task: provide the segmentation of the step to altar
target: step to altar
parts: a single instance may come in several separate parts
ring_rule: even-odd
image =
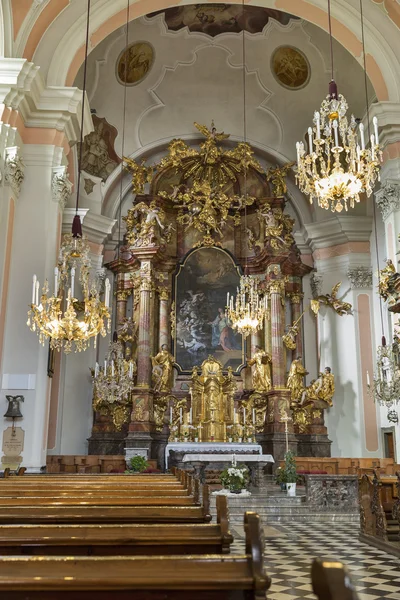
[[[263,491],[257,490],[249,497],[235,497],[229,496],[228,501],[230,521],[233,524],[243,524],[243,520],[244,512],[249,511],[257,512],[260,516],[264,525],[269,523],[280,522],[284,523],[293,522],[305,523],[312,522],[359,522],[360,517],[358,511],[348,512],[336,512],[325,510],[316,510],[314,506],[308,506],[304,488],[299,488],[295,497],[289,497],[276,486],[269,486]],[[216,517],[216,496],[211,494],[211,512],[214,521]]]

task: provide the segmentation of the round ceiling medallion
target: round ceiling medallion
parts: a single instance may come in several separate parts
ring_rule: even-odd
[[[310,76],[310,65],[305,55],[299,50],[290,46],[281,46],[276,49],[273,54],[271,60],[271,66],[273,74],[280,84],[286,88],[294,90],[302,88],[308,83]]]
[[[142,81],[149,73],[154,62],[155,54],[153,46],[150,43],[141,41],[142,42],[135,42],[121,52],[117,60],[116,69],[116,76],[120,84],[135,85]]]

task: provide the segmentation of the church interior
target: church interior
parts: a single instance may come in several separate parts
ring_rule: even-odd
[[[137,598],[213,600],[219,598],[353,600],[400,599],[400,270],[400,0],[234,0],[229,3],[152,0],[0,0],[0,596],[12,600]]]

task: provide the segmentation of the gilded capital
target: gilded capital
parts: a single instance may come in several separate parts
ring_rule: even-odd
[[[169,298],[169,291],[168,289],[163,287],[159,287],[157,291],[158,291],[159,296],[160,300],[167,301]]]
[[[289,296],[292,304],[300,304],[302,299],[303,299],[304,295],[303,293],[290,293]]]

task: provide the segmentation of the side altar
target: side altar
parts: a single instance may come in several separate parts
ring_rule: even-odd
[[[309,344],[315,344],[315,338],[303,340],[302,318],[309,305],[303,306],[302,278],[312,270],[303,260],[294,238],[295,212],[286,198],[287,190],[285,178],[291,166],[263,168],[248,143],[224,146],[229,135],[195,124],[204,138],[198,148],[178,139],[172,140],[165,155],[157,165],[148,165],[124,158],[132,179],[133,202],[125,217],[126,235],[117,257],[106,265],[114,274],[116,283],[117,334],[126,361],[135,363],[135,385],[129,397],[94,403],[94,423],[89,445],[89,454],[139,454],[157,460],[161,469],[166,467],[166,453],[179,452],[182,464],[187,445],[196,444],[195,454],[232,452],[233,445],[239,445],[237,452],[270,455],[277,462],[282,459],[287,447],[302,456],[330,456],[330,443],[324,421],[324,410],[331,410],[329,403],[320,402],[326,383],[305,387],[305,368],[291,377],[293,363],[301,365]],[[255,327],[244,335],[234,327],[232,320],[233,300],[244,279],[254,290],[265,312]]]

